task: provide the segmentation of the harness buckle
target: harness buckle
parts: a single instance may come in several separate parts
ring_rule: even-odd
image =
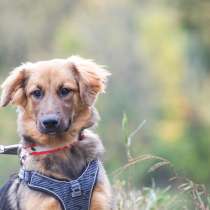
[[[80,183],[79,185],[79,182],[74,180],[75,181],[72,181],[71,185],[72,191],[71,196],[72,194],[72,198],[77,197],[82,195]]]
[[[29,183],[31,180],[31,175],[32,175],[30,171],[26,171],[22,169],[20,169],[19,174],[18,173],[19,178],[23,180],[27,183]]]

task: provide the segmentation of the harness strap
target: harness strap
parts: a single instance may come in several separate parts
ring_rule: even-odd
[[[22,180],[32,189],[44,192],[56,198],[60,203],[63,209],[64,210],[89,210],[92,194],[93,189],[95,185],[99,169],[99,164],[100,164],[99,160],[94,160],[90,162],[81,176],[74,180],[68,181],[62,181],[45,176],[34,171],[28,171],[21,169],[19,173],[19,178]]]

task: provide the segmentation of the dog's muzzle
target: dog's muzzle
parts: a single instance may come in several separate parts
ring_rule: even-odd
[[[63,122],[57,115],[53,114],[49,114],[41,117],[38,122],[38,128],[40,131],[40,132],[44,134],[55,135],[59,133],[66,132],[69,128],[71,123],[69,119],[68,123]]]

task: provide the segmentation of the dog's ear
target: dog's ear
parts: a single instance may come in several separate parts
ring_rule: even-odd
[[[107,78],[110,74],[109,72],[102,67],[90,60],[84,59],[78,56],[73,56],[68,59],[69,64],[70,62],[70,67],[73,72],[73,73],[78,84],[80,93],[80,97],[82,101],[85,105],[89,106],[93,105],[96,99],[98,94],[104,92],[105,90]]]
[[[9,104],[10,102],[18,105],[19,104],[23,101],[24,93],[24,85],[26,78],[26,71],[24,67],[24,65],[21,66],[14,69],[3,83],[1,86],[2,90],[0,106],[3,107]]]

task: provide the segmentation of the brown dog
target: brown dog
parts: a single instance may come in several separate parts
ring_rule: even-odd
[[[22,167],[27,170],[31,170],[36,171],[46,176],[61,180],[71,180],[77,178],[90,161],[99,158],[103,152],[103,146],[98,136],[87,129],[91,127],[96,123],[98,116],[94,107],[94,103],[98,94],[104,92],[108,72],[93,62],[77,56],[73,56],[67,59],[58,59],[24,64],[12,71],[10,75],[2,85],[3,90],[1,100],[1,107],[11,103],[18,107],[18,131],[21,138],[21,149],[20,154]],[[3,188],[0,194],[0,210],[30,210],[34,209],[45,210],[58,210],[62,209],[60,203],[53,197],[41,192],[33,190],[26,186],[16,175]],[[100,166],[96,185],[93,190],[90,209],[93,210],[107,210],[111,209],[111,192],[110,185],[103,167]],[[36,156],[29,152],[34,144],[41,149]]]

